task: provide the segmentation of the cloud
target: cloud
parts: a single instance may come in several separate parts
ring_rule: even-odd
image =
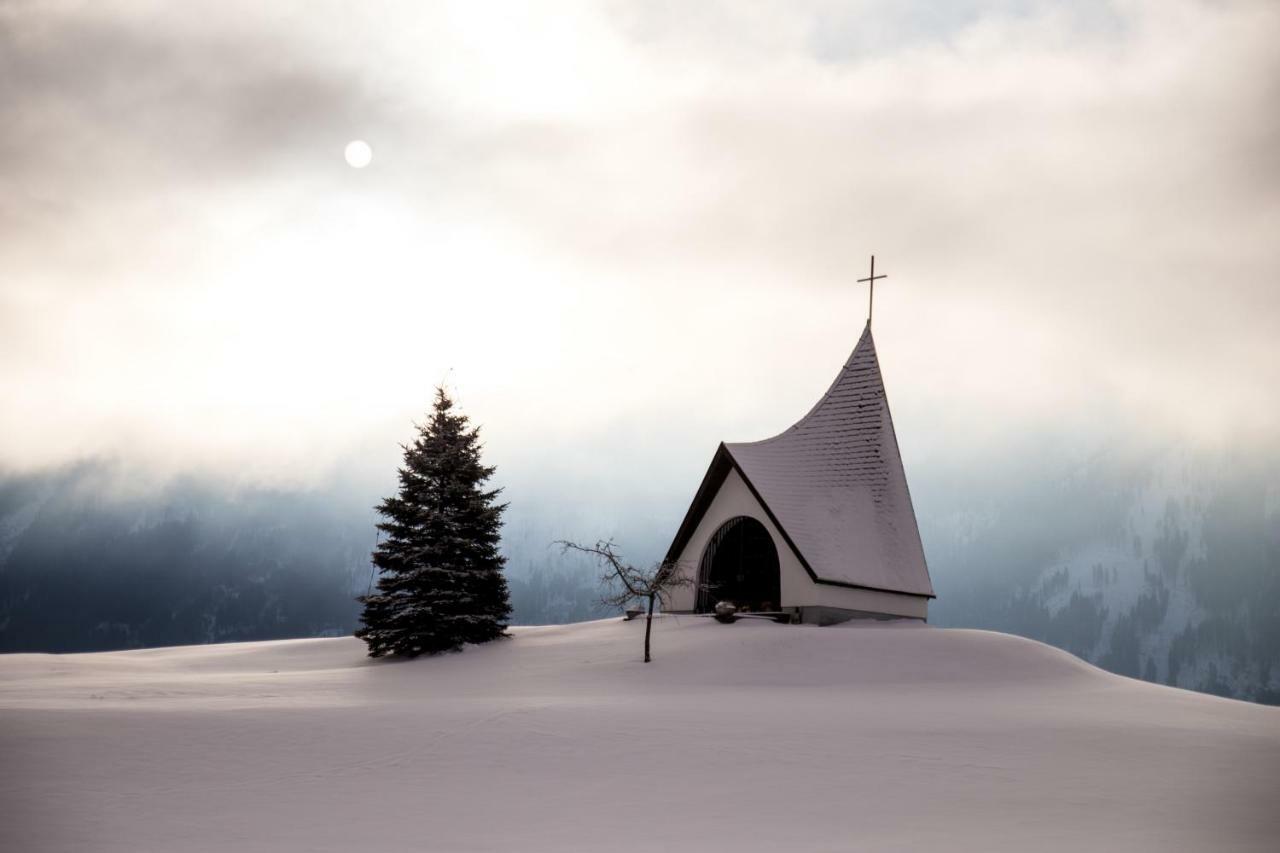
[[[2,12],[0,98],[12,129],[0,142],[0,333],[0,391],[16,403],[0,420],[9,466],[141,446],[180,465],[240,460],[248,469],[297,471],[393,441],[449,368],[500,456],[548,480],[549,446],[564,477],[601,468],[572,449],[593,447],[625,469],[608,476],[683,479],[716,440],[761,438],[798,418],[829,380],[861,329],[865,256],[875,251],[891,276],[877,292],[876,330],[905,447],[921,454],[953,453],[1028,432],[1176,434],[1212,439],[1280,424],[1275,328],[1280,327],[1277,160],[1280,13],[1269,2],[973,3],[950,7],[892,3],[564,4],[557,7],[389,4],[353,15],[349,7],[228,5],[192,21],[167,7],[10,5]],[[341,146],[356,136],[373,142],[375,162],[359,174],[341,164]]]
[[[0,9],[0,100],[7,123],[0,150],[7,244],[35,239],[30,229],[48,229],[69,216],[84,216],[173,189],[189,192],[207,191],[223,183],[259,180],[272,170],[290,171],[315,165],[315,140],[342,145],[350,128],[376,116],[378,103],[362,90],[361,78],[313,59],[307,43],[291,39],[287,29],[262,27],[247,32],[215,17],[198,21],[176,9],[133,5],[20,3]]]

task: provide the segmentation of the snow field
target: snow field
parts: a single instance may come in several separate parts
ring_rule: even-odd
[[[745,620],[729,626],[694,617],[663,617],[655,625],[653,664],[640,663],[642,621],[607,620],[568,626],[513,629],[514,638],[452,655],[409,662],[369,661],[355,639],[302,640],[58,656],[0,655],[0,851],[320,851],[877,850],[1274,850],[1280,835],[1280,710],[1112,677],[1059,650],[1008,635],[910,625],[788,626]]]

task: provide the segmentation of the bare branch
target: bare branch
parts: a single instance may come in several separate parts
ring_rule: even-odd
[[[643,597],[649,594],[645,576],[634,567],[624,564],[619,555],[615,552],[612,540],[600,540],[593,546],[585,546],[566,540],[558,540],[555,544],[561,545],[562,551],[572,550],[596,556],[608,564],[609,570],[601,578],[605,583],[615,579],[621,582],[627,591],[627,597],[623,599],[622,604],[633,598]]]

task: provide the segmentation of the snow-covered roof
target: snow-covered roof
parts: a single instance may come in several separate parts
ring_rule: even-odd
[[[933,592],[894,430],[869,322],[854,350],[828,391],[800,421],[776,437],[757,442],[722,444],[668,555],[672,560],[682,549],[730,466],[737,469],[816,582],[931,596]]]

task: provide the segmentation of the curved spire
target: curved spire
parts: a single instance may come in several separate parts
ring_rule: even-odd
[[[827,392],[804,417],[779,435],[758,442],[725,444],[725,448],[817,579],[846,585],[932,596],[933,592],[887,400],[869,320],[856,346]]]

